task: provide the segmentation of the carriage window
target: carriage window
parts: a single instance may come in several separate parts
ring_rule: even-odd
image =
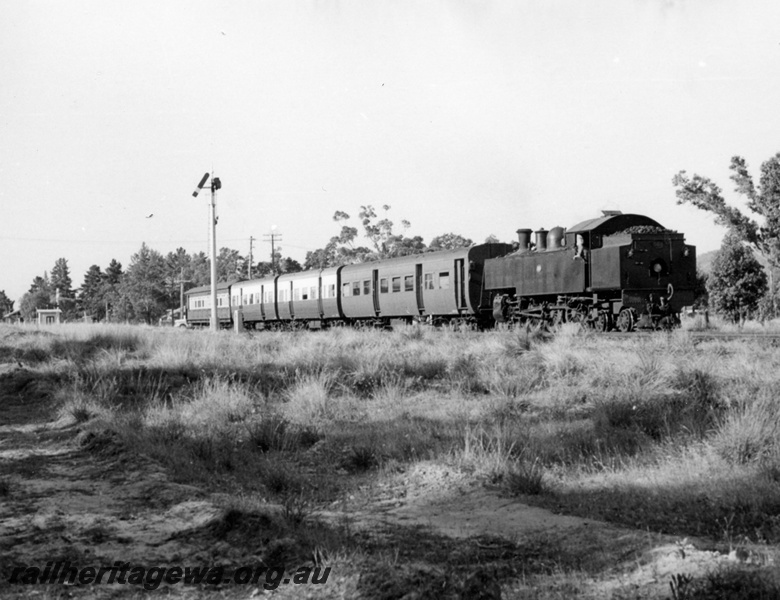
[[[351,295],[351,284],[349,283],[343,283],[342,286],[342,297],[347,297]]]
[[[432,273],[425,273],[424,276],[424,286],[423,286],[425,290],[434,290],[433,275]]]
[[[364,280],[363,283],[363,295],[367,295],[371,294],[371,284],[370,280]]]
[[[301,290],[297,288],[293,290],[293,301],[297,301],[301,299]],[[304,294],[303,300],[304,299],[306,299]]]
[[[380,293],[388,293],[389,290],[388,285],[388,280],[387,278],[384,278],[380,279]]]
[[[328,297],[333,298],[335,298],[336,294],[336,285],[334,284],[330,284],[327,289],[328,289]]]
[[[439,272],[439,289],[449,289],[450,285],[450,277],[449,272]]]
[[[357,281],[352,283],[352,295],[355,296],[359,296],[360,294],[360,283],[361,282]]]
[[[316,286],[312,286],[310,289],[310,299],[317,299],[317,288]]]
[[[400,292],[401,290],[401,278],[399,277],[393,277],[392,280],[392,291],[395,292]]]
[[[413,291],[414,289],[413,275],[409,275],[404,277],[404,290],[407,291]]]

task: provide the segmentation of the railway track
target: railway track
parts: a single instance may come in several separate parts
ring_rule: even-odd
[[[753,331],[731,332],[712,330],[704,331],[689,331],[685,332],[694,340],[743,340],[766,341],[780,344],[780,332]],[[614,331],[604,333],[596,332],[598,335],[610,338],[618,338],[635,339],[638,337],[648,337],[664,335],[668,335],[681,331],[678,329],[670,331],[651,330],[630,332],[626,333]]]

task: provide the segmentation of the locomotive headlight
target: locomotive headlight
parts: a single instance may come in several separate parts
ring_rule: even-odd
[[[661,273],[661,272],[663,268],[661,264],[659,263],[655,263],[652,268],[655,273]]]

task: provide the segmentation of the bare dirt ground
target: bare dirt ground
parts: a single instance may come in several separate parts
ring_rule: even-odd
[[[271,528],[261,519],[230,532],[220,495],[177,483],[155,462],[123,450],[109,438],[82,433],[74,423],[57,419],[47,382],[23,367],[3,365],[0,376],[0,597],[108,597],[146,594],[141,588],[120,584],[95,586],[23,585],[8,583],[14,568],[59,561],[98,566],[120,561],[146,565],[174,565],[247,564],[267,561],[276,540],[267,539]],[[447,466],[421,463],[408,470],[365,485],[358,492],[328,506],[318,508],[309,516],[346,528],[369,549],[396,548],[385,560],[390,569],[419,563],[423,557],[474,557],[479,563],[502,571],[500,594],[504,598],[585,596],[590,597],[671,598],[670,578],[677,575],[697,576],[725,566],[771,567],[777,557],[755,549],[723,550],[704,540],[682,540],[555,513],[508,498]],[[253,585],[189,586],[164,584],[154,592],[188,596],[217,594],[226,597],[249,597],[270,594],[290,597],[387,597],[423,598],[423,593],[404,595],[391,589],[373,586],[347,556],[335,559],[333,575],[325,586],[280,587],[273,592]],[[421,576],[431,575],[430,567],[420,567]]]

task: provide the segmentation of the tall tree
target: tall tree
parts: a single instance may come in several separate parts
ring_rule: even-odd
[[[51,285],[47,272],[44,272],[43,276],[35,276],[28,292],[21,297],[19,308],[22,316],[25,321],[35,321],[37,309],[42,309],[53,308],[55,299],[54,290]]]
[[[280,273],[294,273],[302,271],[303,269],[302,265],[296,260],[289,257],[285,257],[280,260],[278,264]]]
[[[151,324],[164,314],[169,296],[166,292],[165,271],[165,263],[161,254],[143,243],[138,252],[133,255],[122,285],[123,293],[130,302],[135,318]]]
[[[219,251],[217,258],[217,282],[225,282],[238,279],[241,275],[245,260],[237,250],[223,247]]]
[[[83,283],[79,290],[78,296],[82,309],[95,320],[104,320],[106,309],[103,297],[104,285],[106,277],[98,265],[92,265],[85,274]]]
[[[72,289],[72,281],[69,272],[69,267],[65,258],[59,258],[56,261],[54,266],[51,271],[50,279],[51,287],[55,290],[59,290],[60,297],[65,298],[69,298],[73,296]]]
[[[7,314],[13,311],[13,306],[14,302],[9,299],[6,294],[4,290],[0,290],[0,319]]]
[[[713,262],[711,271],[706,283],[710,306],[718,313],[738,322],[754,315],[760,301],[767,289],[767,279],[763,268],[755,257],[751,249],[747,247],[738,234],[731,232],[725,236],[722,245]]]
[[[366,238],[370,240],[374,248],[374,252],[368,260],[375,260],[408,255],[425,251],[426,247],[420,236],[416,236],[412,238],[407,237],[403,234],[396,233],[393,228],[395,224],[386,216],[391,208],[388,204],[381,206],[385,213],[385,217],[378,220],[376,211],[372,205],[361,206],[359,214]],[[405,232],[411,226],[409,221],[403,219],[400,224]]]
[[[23,295],[20,302],[20,311],[22,316],[25,321],[31,322],[35,320],[37,315],[37,309],[44,309],[53,307],[49,293],[42,290],[38,290],[29,292]]]
[[[744,158],[737,156],[732,157],[730,168],[732,172],[730,178],[736,184],[735,191],[747,199],[747,208],[760,218],[760,222],[726,203],[720,188],[708,178],[697,175],[690,177],[682,170],[673,179],[679,204],[689,203],[703,210],[713,213],[716,223],[728,227],[742,240],[748,243],[766,258],[770,266],[769,272],[771,281],[775,270],[780,269],[780,153],[777,154],[762,164],[759,185],[755,184]],[[772,296],[773,313],[777,315],[776,289],[770,280],[770,292]]]
[[[50,282],[55,298],[54,303],[63,311],[62,318],[67,321],[76,318],[78,314],[76,296],[72,286],[72,280],[70,276],[67,259],[63,258],[56,259],[55,266],[51,269]]]
[[[105,272],[106,274],[106,282],[111,285],[117,285],[120,283],[124,273],[122,269],[122,264],[114,259],[112,259],[107,268]]]
[[[52,290],[48,275],[45,271],[43,277],[37,276],[34,278],[28,293],[42,292],[46,292],[47,294],[51,294]]]
[[[358,228],[347,224],[351,216],[343,211],[336,211],[332,220],[342,224],[341,230],[338,235],[332,237],[324,248],[308,252],[303,267],[305,269],[314,269],[402,256],[425,251],[426,246],[420,236],[408,237],[393,230],[394,224],[387,216],[379,219],[376,211],[372,205],[363,205],[358,215],[363,229],[363,235],[370,243],[371,247],[356,245],[359,234]],[[408,229],[410,223],[404,219],[401,223],[404,230]],[[391,207],[385,204],[382,208],[387,214]]]
[[[210,283],[210,261],[208,255],[202,251],[191,256],[191,275],[188,277],[192,279],[192,286],[202,286]]]
[[[115,259],[112,259],[105,271],[104,281],[102,288],[102,298],[107,311],[106,320],[125,320],[129,318],[130,312],[130,307],[129,302],[122,294],[122,284],[124,277],[124,273],[122,268],[122,264]]]

